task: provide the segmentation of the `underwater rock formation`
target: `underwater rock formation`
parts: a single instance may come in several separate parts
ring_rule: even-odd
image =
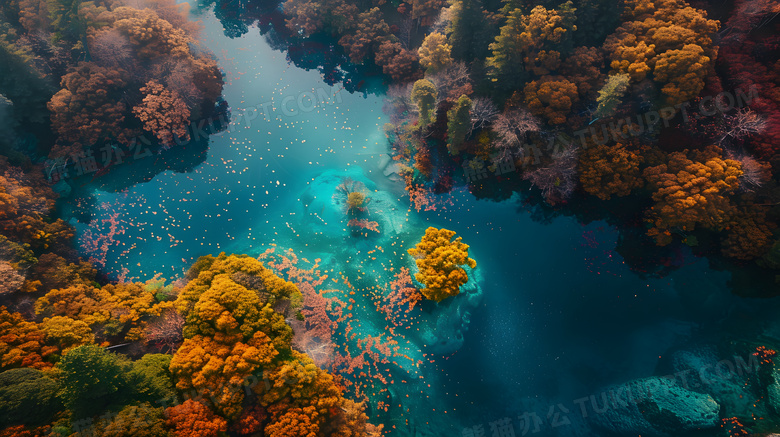
[[[433,353],[444,355],[455,352],[463,345],[465,332],[468,330],[472,311],[477,307],[482,297],[482,290],[479,284],[482,278],[479,270],[465,267],[469,278],[468,282],[461,286],[459,294],[437,304],[427,316],[425,321],[420,325],[420,335],[423,343],[429,347]]]
[[[596,428],[606,432],[621,435],[641,435],[645,437],[665,437],[681,431],[691,431],[717,427],[719,423],[719,415],[720,405],[709,395],[695,392],[684,388],[669,378],[659,377],[650,377],[633,380],[621,386],[613,386],[606,389],[598,396],[591,396],[587,403],[589,422]]]
[[[672,358],[675,373],[686,386],[692,390],[710,395],[721,405],[723,416],[728,417],[749,415],[755,412],[754,397],[745,383],[745,378],[750,375],[742,375],[742,370],[738,374],[732,363],[737,359],[727,360],[719,365],[721,361],[712,349],[704,347],[693,350],[684,350],[675,352]]]

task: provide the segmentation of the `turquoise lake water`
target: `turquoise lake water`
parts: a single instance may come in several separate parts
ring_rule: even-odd
[[[685,258],[685,265],[663,279],[642,279],[629,270],[614,249],[617,233],[603,222],[584,226],[569,218],[560,217],[547,224],[536,223],[515,199],[500,203],[476,199],[461,190],[451,196],[455,205],[439,211],[415,212],[402,197],[403,186],[382,174],[386,148],[381,96],[353,94],[328,86],[317,71],[304,71],[288,63],[285,53],[273,50],[256,28],[236,40],[224,36],[221,25],[210,12],[203,15],[205,44],[214,52],[226,74],[225,96],[234,115],[268,102],[270,121],[258,112],[242,118],[231,129],[211,137],[207,160],[190,173],[165,172],[120,194],[97,192],[98,220],[115,213],[126,228],[108,252],[106,269],[115,272],[127,271],[127,278],[147,279],[159,273],[168,278],[179,277],[198,256],[223,252],[259,255],[273,244],[311,258],[322,257],[324,268],[347,272],[347,259],[326,258],[327,254],[352,254],[363,275],[383,275],[381,266],[405,264],[407,241],[421,236],[426,226],[452,228],[467,243],[480,271],[482,298],[471,314],[463,345],[454,354],[427,356],[415,379],[395,388],[388,413],[371,412],[399,435],[468,435],[468,429],[482,425],[489,436],[490,424],[506,417],[513,420],[521,436],[520,415],[535,410],[543,420],[538,435],[588,435],[581,418],[572,417],[569,424],[553,427],[547,416],[550,406],[563,404],[574,410],[573,400],[599,392],[601,387],[657,373],[658,363],[670,348],[693,343],[711,344],[750,329],[752,325],[776,310],[776,302],[757,302],[731,296],[727,286],[731,274],[712,270],[705,259]],[[381,240],[363,241],[350,236],[344,225],[331,223],[322,228],[337,235],[318,234],[317,211],[304,210],[305,194],[328,198],[330,193],[312,193],[312,183],[323,173],[363,178],[389,199],[375,214],[384,213],[410,220],[394,245],[372,255],[379,260],[360,262]],[[378,329],[379,321],[366,309],[362,328],[371,333]],[[405,348],[426,352],[426,347],[411,338]],[[311,101],[311,96],[329,96],[327,101]]]

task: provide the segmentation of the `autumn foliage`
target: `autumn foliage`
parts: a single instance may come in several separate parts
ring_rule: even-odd
[[[187,126],[192,118],[209,115],[221,94],[222,78],[215,61],[205,52],[195,48],[197,27],[188,22],[181,9],[167,1],[154,2],[152,8],[137,9],[119,4],[107,7],[101,4],[85,4],[78,12],[79,18],[88,24],[83,39],[93,55],[91,59],[74,65],[61,81],[61,88],[48,103],[53,127],[58,135],[58,145],[54,150],[53,155],[68,156],[81,150],[113,142],[129,148],[133,137],[142,133],[137,125],[156,136],[162,146],[171,147],[175,141],[188,139]]]
[[[147,290],[142,283],[121,283],[109,284],[99,288],[86,284],[76,285],[62,289],[54,289],[36,301],[36,313],[48,316],[66,316],[79,320],[96,329],[105,337],[123,336],[127,340],[138,340],[142,338],[147,322],[153,317],[159,316],[164,309],[170,307],[171,303],[157,303],[153,293]]]
[[[329,374],[315,365],[311,358],[293,349],[293,331],[284,318],[292,316],[300,309],[301,294],[295,285],[278,277],[255,258],[221,254],[217,257],[202,257],[188,273],[192,279],[179,296],[175,305],[186,314],[184,341],[174,355],[170,367],[177,389],[186,392],[194,391],[204,395],[204,405],[191,405],[198,415],[208,415],[211,411],[245,429],[264,429],[273,435],[288,433],[305,432],[314,436],[363,435],[367,428],[365,421],[345,425],[342,406],[348,403]],[[317,320],[314,312],[305,312],[307,319]],[[262,410],[255,406],[246,406],[248,402],[258,402]]]
[[[507,16],[507,23],[502,28],[494,43],[490,45],[492,56],[486,59],[491,69],[491,76],[502,86],[517,89],[529,72],[537,76],[548,75],[559,68],[562,60],[562,53],[571,48],[573,33],[576,29],[573,5],[570,1],[560,5],[558,9],[548,9],[540,5],[534,7],[528,15],[523,14],[522,8],[513,9]]]
[[[407,252],[415,259],[414,275],[407,267],[387,265],[385,281],[360,290],[341,273],[319,271],[319,259],[310,270],[295,264],[299,261],[290,251],[261,259],[237,255],[202,256],[176,285],[162,292],[158,281],[116,282],[97,269],[105,266],[105,258],[81,259],[72,246],[75,229],[54,213],[57,196],[51,185],[82,156],[97,156],[106,143],[130,154],[139,134],[156,139],[155,148],[167,149],[190,139],[190,122],[214,115],[224,81],[216,59],[198,41],[199,26],[172,0],[129,1],[10,0],[0,7],[0,370],[5,380],[40,381],[51,392],[51,426],[13,424],[0,435],[44,436],[103,412],[117,413],[113,423],[96,422],[95,435],[374,437],[382,432],[368,422],[363,403],[375,382],[394,384],[393,360],[411,359],[402,352],[395,332],[409,328],[425,299],[440,301],[458,294],[477,265],[453,231],[428,227],[421,241]],[[259,20],[261,31],[275,29],[271,39],[293,57],[330,38],[326,63],[340,71],[349,90],[361,89],[357,74],[384,75],[390,124],[385,127],[395,164],[413,209],[432,211],[453,203],[447,193],[454,190],[492,199],[517,198],[536,218],[567,214],[584,221],[631,217],[618,225],[619,245],[645,233],[667,252],[718,257],[718,266],[768,274],[771,282],[779,267],[777,153],[780,152],[780,65],[776,0],[736,0],[726,8],[710,3],[675,0],[529,2],[410,0],[399,4],[383,1],[285,0],[280,11],[283,20]],[[379,219],[370,216],[369,192],[350,186],[343,198],[344,224],[354,237],[380,239]],[[359,333],[357,291],[372,297],[380,318],[386,317],[389,333]],[[750,95],[745,107],[723,110],[713,97],[721,91]],[[648,115],[674,107],[671,116],[650,126],[636,127]],[[758,349],[761,362],[774,362],[775,350]],[[258,20],[241,12],[233,25],[245,26]],[[26,397],[3,413],[32,404]],[[148,403],[165,398],[166,408],[150,407]],[[84,246],[104,250],[105,239]],[[723,420],[746,433],[736,418]],[[53,186],[67,196],[67,182]],[[148,418],[141,427],[134,424],[140,414]],[[47,155],[62,160],[41,165]],[[147,354],[153,347],[171,354]]]
[[[4,307],[0,307],[0,369],[6,369],[18,367],[29,367],[37,369],[47,368],[54,364],[46,359],[58,351],[56,346],[47,346],[45,340],[46,334],[36,323],[27,321],[18,313],[11,313]]]
[[[82,148],[87,148],[99,142],[116,141],[122,143],[128,143],[136,132],[125,126],[127,107],[121,96],[126,84],[120,72],[91,63],[83,62],[62,78],[62,89],[52,97],[48,107],[52,114],[52,123],[61,141]]]
[[[712,68],[712,64],[717,54],[717,48],[714,44],[711,36],[719,29],[719,22],[707,19],[706,12],[694,8],[681,0],[664,0],[651,2],[647,0],[637,0],[629,4],[624,14],[626,21],[608,38],[604,45],[609,54],[611,68],[616,72],[629,74],[633,82],[639,82],[649,75],[657,83],[668,103],[675,104],[694,98],[704,87],[704,81]]]
[[[174,432],[177,437],[217,437],[219,432],[227,431],[227,424],[226,420],[216,415],[206,406],[194,400],[188,399],[181,404],[169,408],[165,411],[167,424]]]
[[[461,266],[466,265],[472,269],[476,267],[476,262],[467,256],[469,246],[461,242],[461,236],[452,241],[455,232],[445,229],[440,229],[429,227],[419,243],[407,252],[415,258],[418,271],[414,276],[417,281],[425,286],[420,291],[426,298],[439,302],[446,298],[459,294],[460,287],[468,281],[467,273]]]
[[[642,178],[640,167],[642,160],[641,156],[629,150],[621,144],[613,145],[597,145],[589,148],[580,153],[579,162],[579,178],[583,188],[587,192],[598,197],[603,200],[607,200],[614,196],[626,196],[633,190],[643,186],[644,182]]]
[[[735,160],[721,158],[721,150],[713,146],[704,151],[688,152],[675,152],[669,155],[667,163],[645,169],[644,176],[655,190],[652,196],[655,204],[648,215],[654,226],[647,232],[660,244],[669,244],[672,230],[691,231],[698,225],[715,230],[720,230],[728,226],[728,220],[734,213],[735,209],[730,197],[739,186],[739,177],[742,173],[741,164]]]
[[[556,77],[546,76],[538,81],[533,81],[527,84],[524,90],[525,96],[525,102],[534,114],[545,119],[552,125],[562,124],[566,122],[567,116],[578,99],[578,91],[576,85],[561,77]]]
[[[386,315],[388,320],[395,326],[399,326],[408,320],[409,314],[422,299],[423,295],[414,285],[408,268],[402,267],[399,272],[394,275],[394,280],[389,283],[389,291],[384,297],[379,307]]]
[[[423,42],[419,50],[420,60],[420,64],[424,67],[429,69],[434,72],[440,70],[448,65],[453,61],[450,52],[452,47],[448,44],[445,36],[435,32],[428,35]]]
[[[133,112],[144,124],[144,129],[155,134],[162,143],[167,146],[173,145],[174,139],[185,141],[189,140],[189,134],[187,130],[187,125],[191,112],[176,91],[166,90],[164,86],[151,79],[140,91],[146,95],[141,103],[133,108]]]
[[[198,41],[199,25],[189,20],[187,7],[170,0],[81,2],[15,0],[0,7],[0,142],[4,156],[0,157],[0,366],[2,373],[2,435],[36,436],[92,433],[96,436],[206,436],[297,433],[296,422],[304,413],[317,437],[378,436],[378,428],[368,423],[363,405],[345,399],[342,386],[303,352],[293,350],[293,332],[289,322],[315,313],[301,311],[302,296],[295,284],[280,278],[254,257],[218,255],[200,258],[185,277],[168,286],[157,276],[143,283],[116,278],[104,269],[108,242],[118,231],[115,215],[109,222],[113,229],[106,235],[80,232],[84,252],[104,252],[87,261],[73,247],[74,228],[55,214],[56,191],[66,196],[73,188],[66,172],[105,174],[103,150],[132,157],[138,134],[151,133],[152,147],[170,148],[190,139],[190,122],[213,115],[222,90],[222,74],[215,59]],[[344,4],[336,13],[351,14],[344,43],[355,59],[365,56],[376,57],[389,74],[400,77],[418,75],[417,51],[401,45],[377,11],[360,12]],[[79,220],[90,220],[91,204],[71,204]],[[354,214],[367,212],[368,197],[352,200]],[[428,5],[419,3],[417,14],[434,13]],[[367,230],[379,230],[375,221],[360,222]],[[152,354],[150,349],[160,349],[173,354]],[[95,157],[95,165],[81,159]]]

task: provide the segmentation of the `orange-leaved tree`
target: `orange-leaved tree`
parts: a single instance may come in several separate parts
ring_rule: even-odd
[[[726,256],[743,260],[750,260],[760,257],[768,252],[773,243],[773,235],[772,231],[776,226],[767,220],[767,208],[751,204],[739,205],[737,212],[733,216],[727,230],[726,235],[722,242],[721,252]]]
[[[267,335],[258,332],[248,339],[241,341],[235,337],[225,338],[220,335],[215,338],[199,335],[186,339],[171,361],[170,369],[176,380],[176,386],[180,391],[196,390],[210,400],[210,407],[222,416],[228,418],[237,418],[241,412],[245,396],[245,389],[244,385],[255,378],[254,373],[261,373],[265,367],[271,367],[271,363],[278,354]],[[262,388],[262,384],[256,387]]]
[[[644,175],[647,181],[654,189],[652,197],[655,203],[648,215],[653,226],[648,232],[660,246],[668,244],[672,241],[671,230],[692,231],[698,225],[714,230],[721,230],[727,227],[736,209],[729,198],[739,186],[739,178],[742,174],[741,163],[731,159],[723,158],[721,149],[713,146],[701,151],[669,153],[667,163],[644,169]]]
[[[572,107],[578,100],[578,90],[576,85],[561,76],[544,76],[538,81],[533,81],[527,84],[524,89],[525,101],[528,106],[535,115],[545,117],[550,124],[555,125],[566,123],[568,115]]]
[[[144,124],[144,129],[154,134],[164,145],[171,146],[176,139],[184,141],[190,140],[187,127],[191,112],[177,92],[169,90],[164,86],[155,80],[150,80],[140,90],[145,96],[140,104],[133,107],[133,112]]]
[[[222,418],[216,415],[206,405],[191,399],[189,399],[179,405],[173,406],[165,410],[166,420],[168,427],[172,429],[176,437],[217,437],[219,432],[223,432],[227,431],[227,422]]]
[[[382,18],[382,14],[379,9],[375,7],[359,14],[355,22],[356,26],[354,32],[346,34],[339,40],[339,44],[343,46],[349,55],[352,62],[359,63],[363,61],[369,54],[375,52],[378,46],[383,42],[389,39],[390,32],[389,26]]]
[[[324,370],[318,368],[307,355],[294,351],[291,358],[267,374],[269,385],[263,392],[261,401],[270,414],[270,423],[265,427],[266,435],[286,435],[295,436],[310,435],[320,437],[372,437],[382,428],[372,426],[364,412],[364,406],[343,397],[341,390],[335,383],[333,377]]]
[[[581,152],[579,158],[579,176],[581,185],[585,191],[604,200],[609,200],[613,195],[622,196],[628,195],[633,189],[641,187],[644,183],[640,169],[643,158],[639,155],[628,149],[621,143],[613,145],[598,145],[590,147]]]
[[[180,390],[199,390],[212,400],[213,409],[225,418],[235,418],[240,414],[245,395],[243,384],[246,379],[273,366],[273,361],[280,353],[288,355],[291,348],[292,331],[284,320],[284,316],[274,311],[269,304],[262,302],[259,293],[237,283],[224,273],[215,277],[207,290],[203,292],[188,315],[184,331],[185,340],[174,356],[170,368]]]
[[[18,367],[29,367],[37,369],[47,368],[54,364],[46,359],[58,351],[57,347],[45,345],[46,334],[36,323],[27,321],[18,313],[8,312],[5,307],[0,307],[0,371]]]
[[[245,395],[243,381],[276,366],[274,360],[279,355],[288,355],[291,350],[292,331],[285,321],[284,315],[275,311],[272,306],[282,300],[301,297],[295,285],[280,278],[267,269],[256,258],[221,254],[217,257],[209,256],[201,257],[188,272],[190,281],[177,298],[176,307],[186,318],[184,330],[185,341],[174,356],[170,368],[181,390],[196,389],[208,394],[207,398],[214,399],[212,408],[225,418],[236,418],[240,414]]]
[[[712,35],[719,29],[719,22],[708,19],[705,11],[692,8],[683,0],[633,0],[628,2],[624,15],[625,22],[605,41],[604,48],[609,54],[613,72],[628,74],[633,82],[640,82],[652,72],[652,79],[659,84],[666,99],[669,104],[676,104],[695,97],[704,87],[704,80],[710,71],[717,54],[718,47],[713,44]]]
[[[308,406],[303,408],[291,408],[286,410],[275,420],[265,427],[266,435],[278,437],[318,437],[320,429],[317,423],[318,415],[313,406]]]
[[[36,313],[46,316],[65,316],[84,321],[94,329],[99,328],[102,335],[106,337],[119,337],[128,341],[141,340],[147,323],[153,317],[159,316],[163,310],[172,306],[170,302],[157,303],[153,293],[146,288],[144,283],[121,283],[109,284],[99,288],[83,283],[64,288],[52,290],[36,301],[35,307]]]
[[[48,104],[53,128],[58,135],[61,142],[71,144],[79,148],[86,148],[101,141],[116,141],[126,144],[138,132],[126,127],[125,120],[127,113],[127,106],[124,101],[123,92],[126,83],[120,71],[102,67],[92,62],[81,62],[61,79],[62,89],[55,94]]]
[[[560,71],[565,77],[576,85],[581,99],[585,99],[594,96],[598,88],[603,82],[605,76],[601,71],[604,64],[604,58],[603,51],[597,47],[577,47],[562,63]]]
[[[419,243],[407,252],[415,258],[419,272],[415,274],[415,279],[425,286],[420,292],[427,298],[439,302],[446,298],[459,294],[461,286],[469,280],[466,272],[461,266],[466,265],[472,268],[476,268],[476,262],[467,256],[469,246],[462,242],[460,236],[453,241],[454,231],[429,227]]]

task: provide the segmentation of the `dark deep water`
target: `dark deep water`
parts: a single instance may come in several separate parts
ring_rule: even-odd
[[[707,261],[683,254],[684,266],[662,279],[644,279],[631,272],[614,251],[616,234],[606,223],[583,226],[563,216],[546,225],[532,221],[529,214],[518,211],[518,201],[489,202],[460,191],[452,196],[456,206],[433,212],[408,211],[408,200],[397,201],[403,209],[385,212],[410,216],[408,231],[418,239],[427,225],[452,229],[468,244],[482,277],[482,301],[473,311],[463,346],[456,353],[424,362],[419,377],[397,391],[389,411],[378,416],[397,435],[465,435],[481,424],[487,436],[503,417],[514,421],[516,435],[523,435],[522,413],[536,412],[542,421],[537,435],[593,435],[574,400],[598,393],[606,386],[667,372],[664,356],[676,349],[718,345],[736,337],[753,335],[777,312],[777,299],[758,301],[731,296],[727,286],[731,274],[712,270]],[[386,163],[382,96],[354,94],[326,84],[317,71],[304,71],[288,63],[284,53],[272,49],[256,28],[240,38],[229,39],[212,13],[204,13],[205,43],[217,56],[226,74],[225,97],[235,115],[242,115],[229,130],[212,137],[207,161],[190,174],[166,172],[121,194],[97,192],[103,218],[114,214],[125,229],[108,252],[106,268],[118,272],[125,268],[128,278],[148,279],[158,272],[167,277],[179,276],[200,255],[224,252],[258,255],[272,244],[313,255],[336,252],[330,241],[306,232],[307,222],[300,209],[302,194],[325,171],[362,176],[399,200],[403,187],[384,176],[381,166]],[[554,425],[550,407],[561,404],[569,409],[568,423]],[[399,263],[409,245],[395,251],[385,250],[376,262]],[[252,108],[268,103],[270,120]],[[344,270],[343,259],[332,258],[329,268]],[[366,329],[372,329],[372,320],[365,320]]]

